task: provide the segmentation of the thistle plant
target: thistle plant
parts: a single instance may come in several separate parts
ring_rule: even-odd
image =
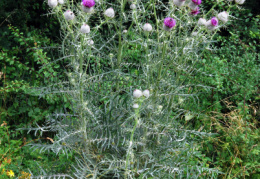
[[[191,100],[197,101],[196,94],[191,91],[210,88],[201,84],[190,83],[187,79],[199,71],[193,67],[205,50],[210,48],[213,36],[228,20],[228,12],[219,14],[213,8],[206,13],[200,6],[204,3],[200,0],[171,0],[166,3],[158,0],[134,0],[130,1],[124,0],[109,1],[101,0],[68,0],[64,1],[48,0],[51,12],[60,20],[62,40],[61,51],[67,64],[64,69],[66,76],[64,81],[49,87],[43,87],[40,96],[56,93],[69,96],[71,101],[71,106],[54,114],[49,115],[45,125],[33,127],[30,131],[41,132],[50,131],[55,132],[56,136],[50,144],[36,143],[32,147],[39,148],[43,151],[50,150],[58,154],[73,151],[77,153],[76,158],[77,164],[72,165],[74,169],[72,173],[52,175],[62,177],[91,178],[187,178],[195,177],[207,178],[217,175],[217,170],[205,167],[202,163],[194,161],[197,155],[197,144],[207,133],[186,128],[182,122],[182,116],[190,114],[196,115],[196,112],[185,108],[185,103]],[[128,55],[128,51],[134,50],[141,58],[132,60]],[[226,2],[228,7],[235,4],[231,2]]]

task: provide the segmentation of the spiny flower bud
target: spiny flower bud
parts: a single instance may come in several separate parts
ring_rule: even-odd
[[[170,17],[168,17],[164,19],[164,27],[163,25],[164,30],[169,31],[176,25],[176,21],[172,18]]]
[[[82,5],[89,8],[93,7],[95,5],[95,1],[93,0],[82,0]]]
[[[59,5],[60,4],[64,4],[64,0],[58,0]]]
[[[64,18],[69,21],[69,20],[73,20],[75,16],[73,12],[69,10],[68,9],[65,13],[64,11]]]
[[[135,89],[133,92],[133,97],[136,98],[140,98],[143,94],[141,90]]]
[[[184,5],[185,1],[186,0],[173,0],[173,2],[176,6],[180,7]]]
[[[136,5],[135,4],[131,4],[130,7],[130,9],[133,9],[131,10],[136,9]]]
[[[152,28],[151,24],[147,23],[143,26],[143,30],[148,32],[152,31]]]
[[[226,23],[228,20],[228,13],[226,11],[222,11],[224,12],[219,13],[217,17],[218,17],[218,19],[222,21],[224,23]]]
[[[115,15],[114,9],[113,8],[109,8],[105,11],[104,15],[110,18],[113,18]]]
[[[91,13],[94,9],[94,7],[90,7],[90,8],[83,6],[82,5],[82,10],[87,13]]]
[[[240,5],[244,4],[245,0],[235,0],[236,3]]]
[[[141,93],[143,93],[143,97],[144,96],[147,98],[149,98],[150,94],[149,90],[145,90]]]
[[[198,21],[198,25],[206,25],[206,21],[207,23],[206,19],[202,18],[201,17]]]
[[[196,15],[200,13],[199,8],[198,6],[196,9],[191,11],[191,14],[195,16]]]
[[[206,25],[209,30],[213,30],[216,29],[217,25],[218,27],[218,19],[215,17],[212,18],[212,19],[206,22]]]
[[[93,45],[94,43],[94,41],[90,39],[90,40],[87,41],[88,45]]]
[[[138,104],[134,104],[133,107],[134,109],[138,109],[139,107],[139,105]]]
[[[83,24],[81,27],[80,32],[85,34],[90,32],[90,26],[86,24]]]
[[[56,7],[58,5],[58,1],[56,0],[48,0],[48,5],[52,8]]]

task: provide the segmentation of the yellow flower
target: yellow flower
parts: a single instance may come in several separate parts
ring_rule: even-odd
[[[7,171],[7,175],[11,177],[14,177],[14,173],[11,169],[8,173]]]

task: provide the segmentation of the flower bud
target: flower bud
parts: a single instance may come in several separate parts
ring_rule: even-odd
[[[207,23],[206,19],[202,18],[201,17],[198,21],[198,25],[202,25],[200,26],[205,25],[206,25],[206,21]]]
[[[48,5],[52,8],[56,7],[58,5],[58,1],[56,0],[48,0]]]
[[[170,17],[168,17],[164,19],[164,27],[163,25],[164,30],[169,31],[176,25],[176,21],[172,18]]]
[[[123,30],[123,33],[127,33],[128,32],[125,28],[125,30]]]
[[[244,4],[245,0],[235,0],[236,3],[240,5]]]
[[[130,9],[133,9],[131,10],[136,9],[136,5],[135,4],[131,4],[130,7]]]
[[[59,5],[60,4],[64,4],[64,0],[58,0]]]
[[[133,97],[136,98],[140,98],[143,94],[141,90],[135,89],[133,92]]]
[[[113,8],[108,8],[104,13],[105,16],[111,18],[113,18],[115,16],[115,12],[114,12]]]
[[[228,20],[228,13],[226,11],[222,11],[224,12],[219,13],[217,17],[218,17],[218,19],[222,21],[224,23],[226,23]]]
[[[90,28],[89,25],[85,24],[84,23],[81,27],[80,32],[85,34],[90,32]]]
[[[206,22],[206,25],[209,30],[213,30],[217,28],[218,24],[218,19],[215,17],[212,18],[212,19]]]
[[[147,23],[143,26],[143,30],[148,32],[152,31],[152,28],[151,24]]]
[[[144,90],[143,92],[143,96],[146,96],[144,97],[149,98],[150,94],[149,90]]]
[[[173,0],[173,2],[176,6],[180,7],[184,5],[185,1],[186,0]]]
[[[134,109],[138,109],[139,107],[139,105],[138,104],[134,104],[133,107]]]
[[[90,8],[94,6],[95,5],[95,1],[93,0],[82,0],[82,5],[85,7]]]
[[[90,39],[90,40],[87,41],[88,45],[93,45],[94,43],[94,41]]]
[[[65,13],[64,11],[64,17],[67,21],[72,20],[73,20],[75,16],[73,12],[69,10],[68,9]]]

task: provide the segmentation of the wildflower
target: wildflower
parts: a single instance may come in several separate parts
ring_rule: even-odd
[[[202,0],[192,0],[193,3],[197,5],[200,5],[202,2]]]
[[[64,4],[64,0],[58,0],[59,5],[60,4]]]
[[[75,16],[73,12],[69,10],[68,9],[65,13],[64,11],[64,18],[69,21],[69,20],[73,20]]]
[[[87,13],[91,13],[92,12],[94,8],[95,2],[94,0],[82,0],[82,10]]]
[[[135,109],[139,108],[139,105],[138,104],[134,104],[133,107]]]
[[[85,24],[84,23],[81,27],[80,32],[85,34],[90,32],[90,28],[89,25]]]
[[[11,169],[8,173],[7,171],[7,175],[10,177],[14,177],[14,173]]]
[[[125,30],[123,30],[123,33],[127,33],[128,32],[125,28]]]
[[[130,7],[130,9],[133,9],[131,10],[136,9],[136,5],[135,4],[131,4]]]
[[[201,17],[198,21],[198,25],[206,25],[206,19],[202,18]]]
[[[218,19],[222,21],[224,23],[226,23],[228,20],[228,13],[226,11],[222,11],[224,12],[219,13],[217,17],[218,17]]]
[[[164,30],[169,31],[176,25],[176,22],[173,18],[167,17],[164,19],[164,27],[163,25]]]
[[[145,90],[141,93],[143,93],[143,97],[144,96],[147,98],[149,98],[150,94],[149,90]]]
[[[180,7],[184,5],[185,1],[186,0],[173,0],[173,2],[176,6]]]
[[[212,19],[206,22],[206,25],[209,30],[213,30],[216,29],[217,25],[218,27],[218,19],[215,17],[212,18]]]
[[[48,0],[48,5],[52,8],[56,7],[58,5],[58,1],[56,0]]]
[[[135,89],[133,92],[133,97],[136,98],[140,98],[143,94],[141,90]]]
[[[95,1],[93,0],[82,0],[82,5],[85,7],[91,8],[92,7],[95,5]]]
[[[114,12],[113,8],[109,8],[105,11],[104,15],[110,18],[113,18],[115,16],[115,12]]]
[[[152,28],[151,24],[147,23],[143,26],[143,30],[148,32],[152,31]]]
[[[244,4],[245,0],[235,0],[236,3],[240,5]]]
[[[200,13],[199,8],[198,6],[196,9],[191,11],[191,13],[192,15],[196,15]]]

